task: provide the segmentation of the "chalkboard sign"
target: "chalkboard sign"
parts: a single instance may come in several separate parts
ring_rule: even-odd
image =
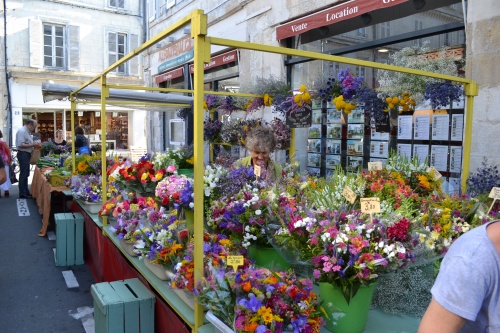
[[[306,104],[302,107],[302,108],[298,109],[292,113],[288,114],[286,118],[286,125],[290,128],[303,128],[310,127],[312,123],[312,110],[310,105]]]

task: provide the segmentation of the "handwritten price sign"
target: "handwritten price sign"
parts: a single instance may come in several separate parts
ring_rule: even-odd
[[[373,198],[361,198],[360,200],[361,206],[361,210],[362,212],[371,214],[374,213],[379,213],[380,211],[380,199],[376,197],[371,197]]]
[[[368,162],[368,171],[373,171],[382,170],[382,163],[381,161],[377,161],[375,162]]]
[[[254,165],[254,173],[257,178],[259,178],[261,175],[261,167],[258,165]]]
[[[346,200],[352,204],[355,202],[357,196],[354,191],[352,191],[349,187],[345,187],[342,193],[342,194]]]
[[[442,177],[442,176],[438,170],[433,166],[432,166],[428,168],[427,167],[427,172],[433,175],[435,181],[436,181]]]
[[[244,263],[244,257],[240,255],[231,255],[227,257],[227,266],[232,266],[235,273],[237,270],[238,266],[242,266]]]
[[[500,187],[493,187],[490,192],[489,197],[490,198],[496,199],[500,199]]]

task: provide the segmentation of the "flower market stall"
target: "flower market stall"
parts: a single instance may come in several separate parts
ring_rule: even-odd
[[[293,161],[283,166],[283,178],[270,182],[258,175],[252,167],[233,168],[219,164],[204,165],[204,139],[218,143],[217,133],[223,133],[223,126],[214,119],[207,121],[205,111],[215,98],[209,96],[249,97],[244,94],[207,92],[203,90],[203,64],[210,59],[210,46],[215,45],[337,62],[448,80],[464,84],[467,103],[462,181],[464,194],[469,165],[472,101],[477,92],[476,83],[463,78],[311,52],[223,39],[207,36],[207,19],[203,11],[197,10],[139,47],[90,81],[70,93],[72,120],[80,92],[91,84],[99,81],[101,86],[101,112],[106,112],[106,104],[117,103],[108,100],[110,88],[171,92],[168,88],[114,86],[106,83],[106,75],[119,65],[131,59],[176,31],[189,26],[194,43],[194,91],[175,91],[193,94],[194,140],[191,154],[185,155],[178,151],[150,152],[134,163],[126,159],[108,157],[104,148],[98,161],[73,155],[67,162],[81,177],[71,181],[72,190],[86,214],[86,233],[89,256],[99,279],[138,276],[158,293],[157,330],[164,330],[167,321],[179,323],[174,314],[194,332],[207,332],[214,328],[205,318],[206,310],[225,324],[224,330],[239,332],[317,332],[321,330],[336,332],[374,332],[399,326],[416,328],[419,319],[395,310],[376,286],[396,287],[392,277],[408,280],[400,274],[425,262],[434,265],[457,237],[471,228],[496,217],[496,210],[482,211],[479,199],[444,195],[438,173],[417,161],[391,155],[385,168],[346,172],[337,166],[326,179],[298,171]],[[311,93],[304,84],[299,91],[277,102],[280,97],[258,93],[249,105],[255,107],[277,105],[295,116],[312,105]],[[353,110],[347,91],[330,101],[346,113]],[[136,102],[143,105],[164,106],[166,111],[190,106],[186,99],[180,103]],[[390,99],[389,107],[399,103],[402,108],[413,103],[402,95],[397,101]],[[182,175],[178,171],[183,162],[194,165],[192,174]],[[85,201],[101,201],[99,213],[85,206]],[[282,123],[275,121],[276,131],[283,138]],[[264,261],[257,259],[257,252],[267,250]],[[116,271],[104,267],[114,259]],[[91,167],[98,176],[84,175]],[[290,147],[293,157],[295,140],[291,137]],[[351,313],[360,314],[361,318],[351,319]],[[244,141],[243,135],[229,140]],[[372,300],[379,306],[370,311]],[[113,259],[109,257],[121,253],[125,256]],[[343,77],[350,80],[349,72],[345,70]],[[253,121],[245,126],[261,126]],[[219,106],[230,102],[227,98]]]

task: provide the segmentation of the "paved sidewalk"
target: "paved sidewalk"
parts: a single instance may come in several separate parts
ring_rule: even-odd
[[[50,233],[48,237],[41,238],[37,235],[42,225],[41,218],[34,199],[23,199],[18,199],[18,187],[16,183],[10,190],[10,197],[5,197],[3,191],[0,200],[0,224],[3,235],[1,245],[3,250],[0,259],[0,332],[5,333],[55,333],[66,332],[73,333],[84,332],[89,333],[94,332],[93,323],[93,302],[89,287],[95,282],[87,266],[83,265],[67,267],[56,267],[54,257],[55,242],[54,233]],[[26,200],[30,216],[19,216],[18,207],[22,200]],[[72,287],[76,281],[70,279],[73,273],[78,286]]]

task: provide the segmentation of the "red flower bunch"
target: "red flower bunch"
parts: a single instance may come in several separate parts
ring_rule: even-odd
[[[409,239],[408,231],[411,223],[407,218],[403,217],[402,219],[397,222],[393,225],[387,228],[387,235],[389,239],[392,239],[400,241],[405,241]]]
[[[146,192],[150,193],[154,191],[158,182],[162,179],[166,172],[164,168],[157,170],[154,169],[154,164],[148,161],[142,161],[127,167],[122,167],[119,171],[119,179],[116,180],[121,183],[123,186],[133,191],[140,193]]]

